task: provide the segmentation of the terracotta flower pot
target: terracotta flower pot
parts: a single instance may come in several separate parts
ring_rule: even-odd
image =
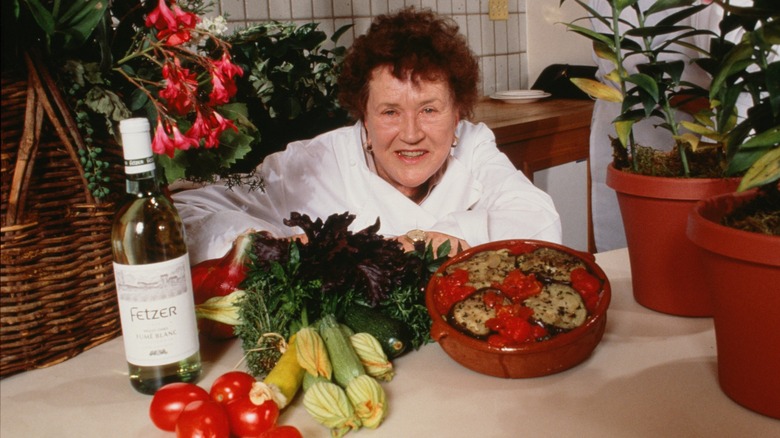
[[[697,201],[719,194],[733,192],[738,184],[738,179],[708,178],[673,178],[638,175],[617,170],[610,164],[607,174],[607,185],[616,191],[624,224],[631,268],[633,292],[636,301],[647,308],[669,314],[683,316],[712,316],[711,297],[701,281],[703,274],[699,260],[699,250],[685,236],[688,215]]]
[[[754,411],[780,419],[780,319],[777,312],[780,304],[780,237],[748,232],[721,225],[719,220],[737,205],[756,195],[754,191],[742,194],[730,194],[714,197],[698,203],[690,214],[687,233],[692,242],[703,249],[700,260],[705,272],[703,279],[712,293],[720,386],[726,394],[738,403]]]

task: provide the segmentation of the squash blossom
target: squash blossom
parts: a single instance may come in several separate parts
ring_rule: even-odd
[[[389,361],[379,342],[373,335],[364,332],[355,334],[350,337],[350,341],[368,375],[377,379],[388,382],[394,377],[394,371],[392,363]]]
[[[330,381],[332,374],[332,366],[323,340],[319,333],[314,329],[310,327],[304,327],[297,332],[296,337],[297,362],[310,374],[314,376],[323,376]]]
[[[367,375],[362,375],[353,379],[347,386],[346,391],[348,397],[354,408],[356,415],[362,422],[363,426],[373,429],[378,427],[386,416],[387,404],[385,392],[377,380]]]
[[[304,396],[303,403],[305,408],[314,419],[325,426],[331,429],[332,436],[337,437],[341,437],[351,430],[357,430],[361,425],[361,421],[357,416],[344,390],[336,384],[329,382],[316,382],[307,390]]]

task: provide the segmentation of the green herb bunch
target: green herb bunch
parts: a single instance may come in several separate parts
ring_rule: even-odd
[[[278,347],[280,339],[287,339],[301,328],[314,323],[323,315],[332,314],[341,322],[351,306],[360,305],[372,307],[407,325],[411,334],[413,348],[418,348],[430,340],[430,321],[424,299],[425,284],[441,263],[448,258],[449,244],[443,244],[435,255],[430,244],[423,254],[404,252],[399,243],[377,234],[379,223],[357,232],[348,231],[348,227],[355,215],[346,214],[332,215],[324,222],[319,219],[312,221],[306,216],[294,213],[285,224],[302,227],[308,239],[306,244],[272,237],[265,232],[254,235],[250,269],[241,288],[246,292],[239,305],[241,324],[235,327],[235,332],[242,342],[250,371],[257,375],[268,373],[280,355]]]

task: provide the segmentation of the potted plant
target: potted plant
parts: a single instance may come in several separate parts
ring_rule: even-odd
[[[199,18],[204,6],[200,0],[173,2],[166,0],[13,0],[3,3],[2,124],[2,298],[14,305],[2,306],[2,348],[0,376],[62,361],[119,334],[109,236],[115,203],[124,192],[121,151],[113,135],[115,123],[134,114],[148,116],[156,131],[153,145],[169,182],[180,177],[207,178],[224,171],[248,150],[255,128],[245,117],[245,106],[235,100],[235,79],[243,73],[231,60],[228,43]],[[59,311],[68,308],[68,318]]]
[[[740,404],[771,417],[780,418],[780,380],[776,377],[780,364],[780,322],[772,312],[780,303],[780,207],[780,47],[780,9],[776,3],[756,0],[750,8],[735,7],[728,2],[717,1],[724,10],[724,27],[743,32],[743,37],[735,44],[719,41],[720,56],[707,61],[714,78],[710,93],[714,109],[710,117],[701,117],[693,128],[709,138],[726,144],[731,152],[728,173],[738,173],[746,170],[737,192],[718,196],[700,201],[690,213],[687,235],[701,251],[700,261],[705,270],[704,282],[711,291],[718,357],[718,378],[723,391]],[[744,118],[735,118],[737,98],[749,95],[749,108]]]
[[[715,29],[702,29],[684,24],[688,18],[713,5],[702,4],[693,0],[668,0],[642,3],[638,0],[608,0],[608,11],[595,10],[585,0],[575,0],[587,13],[587,17],[594,26],[581,25],[576,21],[566,25],[569,29],[591,40],[597,56],[612,63],[615,69],[607,74],[604,82],[586,79],[572,79],[578,87],[595,98],[614,102],[620,106],[619,116],[612,122],[615,128],[612,141],[614,160],[607,170],[607,184],[616,191],[625,228],[632,273],[633,294],[637,302],[651,309],[675,315],[692,316],[712,316],[711,298],[700,282],[703,274],[697,260],[698,250],[684,235],[688,214],[697,200],[734,190],[739,182],[725,174],[729,152],[722,147],[700,143],[700,136],[683,123],[683,113],[697,113],[696,107],[707,109],[708,89],[683,78],[692,60],[680,56],[681,48],[691,50],[705,58],[709,56],[709,48],[692,44],[692,38],[718,37]],[[654,124],[656,128],[668,130],[671,144],[649,145],[638,144],[633,133],[640,122]],[[635,70],[628,70],[628,64],[635,64]]]

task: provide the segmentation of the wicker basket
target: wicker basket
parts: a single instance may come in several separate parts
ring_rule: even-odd
[[[117,336],[120,330],[113,275],[110,233],[115,204],[110,202],[97,203],[87,188],[77,153],[82,141],[56,87],[44,68],[27,58],[27,78],[14,78],[4,73],[2,81],[2,220],[0,250],[2,269],[0,276],[0,377],[31,369],[54,365]],[[108,143],[118,153],[118,145]]]

